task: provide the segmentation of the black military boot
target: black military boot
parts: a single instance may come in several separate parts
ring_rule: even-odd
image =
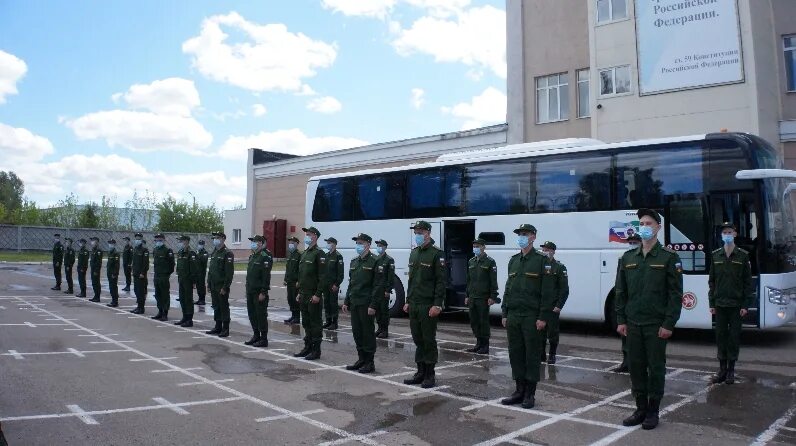
[[[613,370],[613,372],[618,373],[627,373],[629,370],[627,361],[626,354],[627,353],[623,352],[623,359],[620,365]]]
[[[186,328],[193,327],[193,325],[192,316],[188,316],[182,324],[180,324],[180,326]]]
[[[300,351],[292,356],[297,357],[304,357],[308,355],[311,351],[312,349],[310,343],[307,341],[305,341],[304,348]]]
[[[481,338],[476,338],[476,342],[474,346],[471,348],[466,349],[465,351],[471,353],[475,353],[480,349],[482,340]]]
[[[96,296],[94,297],[88,301],[92,302],[96,302],[96,303],[100,302],[100,298]]]
[[[346,370],[358,370],[363,366],[365,365],[366,361],[364,356],[365,356],[364,352],[358,351],[358,360],[353,364],[346,366]]]
[[[479,354],[488,355],[489,353],[489,338],[481,338],[481,345],[477,351],[474,353]]]
[[[165,311],[164,310],[161,316],[160,320],[166,322],[164,321],[168,321],[168,310]]]
[[[383,328],[385,329],[379,331],[376,335],[376,338],[382,339],[386,339],[389,337],[387,328]]]
[[[366,374],[373,373],[375,370],[374,357],[374,353],[365,353],[366,361],[363,366],[359,369],[359,373]]]
[[[230,322],[222,322],[222,328],[220,332],[218,333],[218,337],[224,338],[229,336],[229,330]]]
[[[641,424],[645,419],[647,414],[648,408],[648,402],[646,397],[636,397],[636,410],[627,418],[622,421],[623,426],[635,426]]]
[[[521,405],[522,408],[529,409],[533,408],[535,404],[535,393],[537,385],[537,382],[526,381],[526,385],[524,394],[523,399]]]
[[[735,365],[736,361],[728,361],[727,366],[727,375],[725,383],[729,385],[734,384],[735,382]]]
[[[297,325],[301,323],[301,317],[300,312],[296,312],[293,316],[291,324]]]
[[[222,323],[219,321],[215,321],[215,325],[214,328],[210,330],[205,332],[206,334],[215,335],[219,334],[221,331],[222,327]]]
[[[138,306],[134,309],[129,311],[132,313],[135,314],[144,314],[144,308],[140,306]]]
[[[310,352],[304,359],[309,360],[316,360],[320,358],[321,356],[320,342],[316,342],[312,345],[312,349]]]
[[[245,345],[252,345],[258,341],[260,340],[260,335],[259,331],[256,330],[253,335],[249,340],[244,342]]]
[[[423,388],[431,388],[435,386],[435,364],[426,364],[426,368],[421,386]]]
[[[174,323],[174,325],[181,325],[186,321],[186,317],[184,315],[180,320]]]
[[[59,291],[61,290],[61,286],[59,285],[57,285],[53,287],[52,286],[51,290],[55,290]]]
[[[162,312],[160,309],[157,314],[154,316],[150,317],[151,319],[156,320],[160,320],[162,316]]]
[[[127,286],[123,288],[122,287],[121,291],[127,292],[131,291],[129,286]]]
[[[726,381],[728,377],[727,362],[726,360],[719,360],[719,371],[710,378],[710,384],[717,384],[722,383]]]
[[[425,373],[426,369],[426,365],[421,362],[417,362],[417,370],[415,374],[410,378],[405,379],[402,383],[409,385],[414,385],[422,383]]]
[[[259,340],[252,344],[252,347],[263,348],[269,347],[268,346],[268,341],[266,336],[261,335]]]
[[[73,289],[69,289],[65,291],[64,290],[64,294],[73,294],[74,292],[74,290]]]
[[[118,307],[118,302],[116,301],[111,301],[110,303],[106,304],[107,307],[111,307],[113,308]]]
[[[327,318],[325,322],[322,326],[322,329],[327,329],[332,324],[332,320],[331,318]]]
[[[286,324],[291,324],[293,321],[294,317],[292,315],[289,318],[284,320],[283,323]]]
[[[525,381],[521,379],[515,379],[516,386],[515,391],[508,397],[501,400],[501,404],[506,405],[513,405],[522,402],[524,396],[525,388]]]
[[[202,299],[198,299],[195,303],[194,301],[194,305],[205,306],[206,304],[205,300],[204,298],[200,298]]]
[[[555,364],[556,362],[556,358],[558,343],[554,343],[550,343],[549,355],[547,363],[550,364]]]
[[[642,427],[645,430],[649,430],[653,429],[658,426],[659,420],[659,413],[660,399],[649,398],[648,408],[645,419],[643,420]]]
[[[338,328],[338,317],[333,317],[328,327],[326,327],[327,329],[332,330],[337,330]]]

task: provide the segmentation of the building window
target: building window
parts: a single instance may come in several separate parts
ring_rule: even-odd
[[[790,92],[796,92],[796,35],[784,36],[784,50],[787,81],[787,90]]]
[[[241,229],[233,229],[233,243],[240,243],[241,241],[242,236],[241,233]]]
[[[615,21],[627,18],[628,14],[627,9],[627,0],[597,0],[597,23],[603,23]]]
[[[590,70],[588,69],[577,70],[577,81],[578,103],[578,118],[590,117]]]
[[[537,78],[536,82],[537,116],[537,123],[541,124],[546,123],[567,120],[569,109],[568,78],[568,73],[559,74]]]
[[[630,66],[620,66],[603,69],[599,71],[600,77],[600,96],[608,96],[628,93],[631,91]]]

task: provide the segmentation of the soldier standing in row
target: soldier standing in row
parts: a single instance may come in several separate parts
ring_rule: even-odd
[[[67,294],[73,294],[73,275],[72,277],[73,266],[75,262],[75,251],[72,246],[73,240],[68,237],[64,239],[66,243],[64,255],[64,269],[65,277],[68,288],[64,293]]]
[[[624,336],[620,336],[621,339],[622,361],[620,365],[613,369],[613,372],[618,373],[627,373],[629,370],[627,358],[627,338]],[[636,233],[632,233],[627,239],[629,250],[636,249],[641,246],[641,237]],[[618,281],[619,270],[621,266],[621,255],[617,265],[617,277],[615,283]]]
[[[336,250],[337,240],[333,237],[324,240],[327,244],[327,252],[324,257],[325,261],[325,275],[326,277],[323,297],[324,301],[324,310],[326,317],[326,323],[321,327],[324,329],[336,330],[338,327],[338,317],[339,309],[338,305],[339,287],[343,280],[344,276],[344,261],[342,255]]]
[[[86,297],[86,290],[87,286],[86,281],[86,275],[89,265],[90,252],[86,247],[86,240],[81,238],[78,242],[79,246],[77,262],[78,284],[79,284],[80,292],[76,297]]]
[[[253,333],[252,339],[243,343],[257,347],[268,347],[268,342],[268,315],[267,310],[269,302],[269,295],[273,258],[271,253],[266,248],[266,239],[259,234],[249,238],[252,252],[248,260],[246,280],[246,299],[248,316]]]
[[[182,313],[182,318],[174,324],[184,327],[192,327],[194,322],[192,322],[194,310],[193,295],[193,289],[196,282],[197,271],[196,262],[197,262],[196,253],[189,247],[190,237],[182,234],[178,239],[180,248],[176,255],[176,270],[178,278],[178,292],[180,305]]]
[[[543,332],[552,313],[554,296],[546,292],[548,279],[545,267],[550,261],[533,247],[537,232],[536,228],[529,224],[523,224],[513,231],[517,236],[517,242],[520,252],[512,256],[508,265],[508,275],[502,305],[502,323],[507,331],[510,364],[516,385],[514,393],[500,402],[505,405],[521,404],[524,409],[534,408],[535,403],[535,393],[540,376],[540,354]]]
[[[234,275],[234,254],[225,246],[226,236],[223,232],[211,233],[214,249],[209,260],[208,273],[208,287],[210,290],[214,313],[215,327],[205,334],[214,334],[220,337],[228,337],[231,318],[229,306],[229,294]]]
[[[379,276],[377,272],[377,259],[370,251],[372,239],[369,235],[361,233],[351,239],[356,242],[357,257],[351,260],[349,268],[349,283],[343,308],[344,312],[351,311],[351,325],[359,359],[353,364],[345,367],[349,370],[357,370],[361,373],[373,373],[375,369],[374,359],[376,348],[376,340],[374,330],[374,318],[376,314],[376,300],[384,296],[380,287],[375,286]]]
[[[321,354],[320,347],[322,339],[322,314],[321,301],[325,287],[324,254],[317,246],[317,241],[321,234],[317,227],[301,228],[305,233],[304,241],[306,248],[302,254],[299,264],[298,283],[298,299],[301,311],[301,322],[305,333],[303,349],[294,355],[294,357],[303,357],[308,360],[318,360]]]
[[[100,276],[102,265],[103,253],[99,248],[99,239],[96,237],[90,237],[91,243],[90,264],[91,280],[94,296],[90,301],[95,302],[100,302],[101,286],[101,276]]]
[[[165,236],[161,233],[154,236],[155,242],[155,247],[152,252],[153,260],[153,284],[155,288],[154,295],[159,313],[150,318],[164,321],[168,321],[168,312],[170,308],[170,277],[175,268],[175,262],[173,250],[165,246]]]
[[[63,262],[64,252],[63,246],[60,240],[60,234],[56,233],[54,236],[54,245],[52,251],[52,260],[53,272],[56,282],[55,286],[50,289],[53,290],[61,290],[61,281],[62,277],[61,272],[61,266]]]
[[[125,278],[125,287],[121,290],[129,293],[130,289],[132,276],[132,266],[133,248],[130,241],[129,237],[125,236],[123,239],[125,243],[122,253],[122,268],[124,272]]]
[[[130,312],[134,314],[144,314],[145,308],[145,303],[147,295],[148,282],[147,275],[149,268],[149,250],[144,246],[143,235],[137,232],[134,236],[134,248],[133,252],[131,270],[133,282],[133,288],[137,305],[135,309]]]
[[[569,295],[568,274],[566,266],[555,259],[556,245],[553,241],[547,241],[542,246],[543,253],[548,257],[549,261],[545,268],[545,273],[548,277],[547,285],[550,289],[543,292],[551,294],[555,302],[541,340],[542,344],[541,361],[550,364],[555,364],[560,332],[560,313],[564,306]],[[549,353],[549,358],[546,354],[546,345],[548,341],[550,346]]]
[[[479,238],[472,242],[473,255],[468,262],[467,286],[466,291],[465,304],[468,308],[471,328],[476,340],[475,346],[465,351],[480,354],[489,354],[490,325],[489,316],[490,307],[494,304],[498,294],[497,273],[497,268],[495,260],[485,253],[486,241]]]
[[[735,245],[737,229],[733,224],[726,222],[721,225],[721,236],[724,246],[712,252],[713,261],[709,276],[709,301],[710,313],[715,316],[715,332],[717,347],[717,358],[719,362],[719,371],[710,379],[713,384],[725,382],[732,385],[735,381],[735,364],[739,356],[742,319],[748,312],[748,305],[753,302],[754,290],[749,253]]]
[[[202,306],[206,305],[207,275],[207,270],[209,257],[209,253],[205,248],[205,240],[198,240],[198,249],[196,253],[196,280],[195,284],[198,300],[193,304]]]
[[[438,353],[436,337],[438,316],[441,312],[445,297],[447,273],[444,252],[434,245],[434,241],[431,237],[431,226],[428,222],[420,220],[410,227],[414,232],[416,247],[410,252],[407,300],[403,310],[409,314],[411,334],[416,347],[415,360],[418,371],[410,378],[404,380],[404,384],[420,384],[424,388],[435,387],[435,366],[438,360]]]
[[[389,299],[394,287],[395,273],[395,263],[393,258],[386,253],[388,243],[382,239],[376,241],[377,274],[376,285],[377,290],[376,297],[376,319],[378,326],[375,336],[382,339],[389,337],[388,330],[390,318],[389,307]]]
[[[111,302],[106,306],[111,307],[118,307],[118,279],[120,267],[120,255],[116,248],[116,241],[112,239],[108,241],[108,256],[106,268],[106,274],[111,298]]]
[[[288,256],[286,260],[286,267],[284,280],[283,284],[286,288],[287,292],[287,300],[291,313],[291,317],[283,321],[286,324],[299,324],[301,320],[300,304],[297,300],[297,287],[299,268],[301,253],[298,249],[299,240],[295,237],[291,237],[287,239],[288,243]]]
[[[660,229],[661,217],[656,211],[649,209],[639,209],[637,213],[639,220],[639,234],[643,240],[640,248],[628,251],[622,256],[618,280],[615,288],[616,310],[619,334],[627,337],[628,354],[632,393],[636,401],[637,408],[631,416],[623,420],[624,427],[642,424],[644,430],[654,429],[659,423],[659,407],[664,391],[666,367],[666,345],[680,316],[683,290],[682,265],[676,252],[661,245],[656,238]]]

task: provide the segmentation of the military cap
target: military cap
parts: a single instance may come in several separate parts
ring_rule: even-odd
[[[372,243],[372,237],[364,233],[360,233],[356,236],[351,239],[355,241],[361,240],[365,241],[368,243]]]
[[[205,244],[205,240],[198,240],[198,242],[196,242],[200,245],[204,245]]]
[[[220,232],[215,232],[211,234],[213,235],[211,236],[215,237],[222,238],[226,239],[227,238],[225,234],[226,233]]]
[[[136,238],[143,238],[143,234],[139,232],[137,233],[135,233],[134,236]]]
[[[476,238],[478,239],[473,240],[472,244],[476,244],[484,246],[486,245],[486,241],[485,240],[481,238]]]
[[[537,230],[533,225],[529,224],[523,224],[513,231],[516,235],[522,232],[529,232],[533,234],[537,234]]]
[[[66,241],[72,242],[73,240],[72,238],[68,237],[66,237],[65,240]]]
[[[251,241],[260,242],[265,242],[265,238],[261,235],[255,235],[252,237],[247,238]]]
[[[161,233],[157,233],[159,234],[155,234],[154,237],[156,239],[165,239],[165,235]]]
[[[659,224],[661,223],[661,217],[659,213],[654,210],[647,208],[641,208],[637,211],[637,215],[639,219],[643,217],[644,216],[649,216]]]
[[[329,238],[323,240],[326,242],[337,244],[338,243],[337,239],[333,237],[329,237]]]
[[[116,244],[116,240],[115,239],[111,239],[106,243],[111,244]]]
[[[728,228],[732,229],[737,232],[737,226],[732,223],[728,222],[724,222],[720,225],[720,229],[723,231],[724,229]]]
[[[177,239],[179,241],[190,241],[190,237],[186,235],[182,234],[184,235],[180,235]]]
[[[632,235],[628,236],[626,240],[629,242],[639,242],[639,244],[642,240],[638,233],[633,233]]]
[[[130,241],[130,238],[127,236],[126,236],[121,239],[124,240]]]
[[[55,237],[60,237],[60,234],[59,233],[55,233],[54,236]]]
[[[306,232],[312,233],[319,237],[321,236],[321,234],[319,230],[313,226],[309,226],[311,227],[302,228],[302,231],[306,233],[308,233]]]
[[[99,241],[99,238],[95,236],[93,236],[88,239],[94,241]]]
[[[410,229],[418,229],[431,231],[432,227],[430,223],[426,221],[422,220],[419,220],[411,226],[410,225]]]
[[[375,242],[377,246],[388,246],[388,244],[384,239],[380,239]]]
[[[286,241],[298,243],[300,242],[298,238],[294,236],[292,236],[286,239],[288,240]]]
[[[80,243],[86,243],[86,239],[82,238],[78,240]]]
[[[556,244],[554,242],[550,241],[546,241],[545,243],[541,245],[542,248],[546,248],[555,251],[557,248]]]

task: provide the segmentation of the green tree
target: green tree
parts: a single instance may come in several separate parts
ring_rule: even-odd
[[[24,199],[24,182],[12,171],[0,171],[0,202],[6,211],[4,219],[0,221],[10,223],[7,219],[13,215],[13,212],[22,207]]]
[[[100,221],[98,213],[98,208],[97,204],[92,202],[85,205],[79,214],[78,221],[78,227],[83,228],[99,228]]]
[[[7,220],[10,224],[19,225],[41,225],[41,213],[35,202],[23,198],[21,205],[17,208],[9,212]]]
[[[191,204],[183,200],[179,201],[168,195],[157,207],[159,214],[158,230],[165,232],[174,232],[203,233],[220,230],[223,226],[223,214],[213,205],[203,206],[196,203],[195,201]]]
[[[78,197],[73,193],[69,193],[65,198],[58,201],[56,205],[49,209],[42,210],[42,224],[49,226],[54,226],[68,228],[72,228],[77,227],[81,210],[78,204]]]

